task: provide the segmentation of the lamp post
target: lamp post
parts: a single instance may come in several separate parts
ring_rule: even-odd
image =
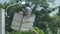
[[[5,10],[2,8],[0,8],[0,34],[5,34],[5,21],[4,23],[5,19],[5,15],[4,14]]]

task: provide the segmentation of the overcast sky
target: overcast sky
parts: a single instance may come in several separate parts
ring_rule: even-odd
[[[8,0],[0,0],[0,3],[3,3],[7,1],[8,2],[10,1]]]
[[[54,5],[50,3],[49,4],[50,7],[53,8],[57,6],[60,6],[60,0],[55,0],[54,4],[55,2],[55,5]],[[57,9],[51,13],[50,14],[51,16],[55,16],[58,12],[59,9]]]

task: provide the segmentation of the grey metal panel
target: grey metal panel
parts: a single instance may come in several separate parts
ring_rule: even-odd
[[[21,25],[21,21],[23,16],[21,14],[17,13],[15,13],[14,16],[12,23],[11,28],[17,30],[18,32],[20,27],[22,29],[19,31],[24,31],[29,30],[33,27],[33,23],[35,19],[35,15],[28,16],[24,16],[23,20],[22,25],[23,26],[19,27]]]

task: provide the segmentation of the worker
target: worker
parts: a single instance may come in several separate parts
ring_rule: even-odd
[[[31,16],[32,10],[29,5],[29,4],[26,3],[25,5],[24,12],[24,16]]]

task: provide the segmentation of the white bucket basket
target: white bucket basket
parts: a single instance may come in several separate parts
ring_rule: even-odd
[[[14,18],[13,19],[11,27],[12,29],[19,31],[19,29],[20,29],[20,31],[26,31],[26,30],[30,30],[33,27],[33,23],[35,19],[35,15],[31,15],[31,16],[24,16],[24,18],[23,18],[23,13],[22,12],[16,13],[14,14]],[[22,26],[20,27],[21,24],[21,21],[22,21]],[[23,21],[22,21],[22,18],[23,18]],[[20,29],[21,28],[21,29]]]

